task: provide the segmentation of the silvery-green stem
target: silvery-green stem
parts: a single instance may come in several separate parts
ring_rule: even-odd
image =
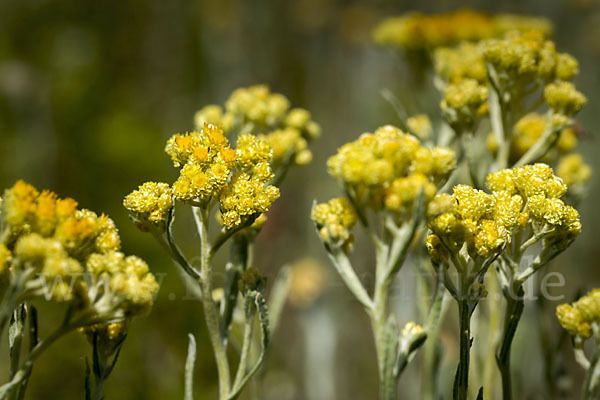
[[[213,289],[212,284],[211,249],[208,236],[208,213],[206,209],[194,207],[194,214],[196,218],[201,244],[201,269],[202,301],[205,319],[209,335],[215,358],[219,380],[219,400],[227,400],[231,384],[230,370],[223,338],[220,333],[217,309],[212,297],[212,293]]]

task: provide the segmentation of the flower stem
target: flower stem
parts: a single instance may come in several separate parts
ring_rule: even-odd
[[[508,400],[512,399],[512,386],[510,366],[510,356],[511,348],[518,324],[522,315],[524,307],[523,294],[523,289],[520,285],[516,293],[509,293],[505,296],[507,300],[507,304],[505,314],[504,328],[500,347],[496,356],[497,364],[501,375],[502,385],[503,399]]]
[[[471,342],[470,331],[470,321],[471,313],[468,298],[459,298],[458,300],[459,314],[459,320],[460,336],[459,340],[460,346],[459,362],[455,378],[453,390],[453,398],[456,400],[467,400],[468,396],[468,383],[469,375],[470,353]]]
[[[380,282],[376,284],[374,300],[374,308],[371,317],[375,341],[378,363],[380,390],[380,400],[395,400],[396,396],[396,381],[393,372],[393,368],[388,368],[387,358],[391,355],[386,353],[390,350],[386,344],[386,336],[387,332],[386,328],[387,312],[387,301],[389,285],[384,282]]]
[[[208,236],[208,213],[206,209],[194,208],[194,213],[197,219],[199,232],[201,243],[201,269],[202,301],[205,319],[216,362],[219,381],[219,399],[224,400],[228,398],[230,387],[230,371],[224,341],[220,334],[219,323],[216,306],[212,298],[212,281],[211,254],[211,249]]]

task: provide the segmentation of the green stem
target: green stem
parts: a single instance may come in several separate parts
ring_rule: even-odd
[[[434,288],[434,297],[430,308],[426,326],[425,326],[428,338],[424,345],[424,363],[423,368],[424,372],[422,390],[424,400],[434,400],[437,395],[437,378],[439,370],[440,352],[440,347],[438,338],[440,327],[440,323],[445,313],[444,300],[444,279],[443,275],[440,271],[437,275],[437,282]],[[443,265],[437,268],[446,268]]]
[[[504,328],[502,337],[500,347],[496,356],[496,361],[501,375],[502,385],[503,399],[508,400],[512,399],[512,384],[510,366],[510,356],[511,348],[518,324],[522,315],[524,307],[523,294],[523,289],[520,285],[514,293],[505,293],[507,303],[505,313]]]
[[[375,342],[378,361],[378,365],[380,386],[380,400],[394,400],[396,397],[396,381],[393,374],[393,368],[386,368],[386,362],[388,355],[387,353],[388,349],[386,345],[386,325],[388,310],[387,304],[388,300],[389,281],[385,280],[376,284],[374,300],[374,307],[371,316],[373,330],[375,338]]]
[[[230,387],[230,371],[224,341],[220,333],[218,316],[216,306],[212,298],[212,278],[211,257],[211,248],[208,236],[208,213],[206,209],[202,209],[195,207],[194,210],[198,227],[201,243],[201,269],[202,301],[205,319],[217,367],[219,382],[219,399],[224,400],[228,398]]]
[[[469,375],[470,353],[471,342],[470,331],[470,321],[471,313],[468,298],[464,297],[457,299],[459,310],[459,322],[460,336],[459,340],[460,346],[459,362],[455,378],[453,389],[453,396],[454,400],[467,400],[468,396],[468,383]]]
[[[234,382],[234,387],[238,387],[241,383],[246,374],[247,370],[247,366],[251,348],[252,340],[252,336],[254,325],[254,313],[247,313],[245,323],[243,337],[242,348],[239,363]],[[250,305],[251,308],[254,305]]]

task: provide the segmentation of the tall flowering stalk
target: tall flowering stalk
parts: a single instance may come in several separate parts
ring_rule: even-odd
[[[483,276],[491,265],[497,272],[500,289],[506,300],[504,327],[496,353],[497,366],[501,374],[504,400],[512,398],[510,350],[523,309],[523,284],[536,272],[569,246],[581,229],[578,213],[565,202],[577,203],[583,196],[591,168],[573,150],[577,143],[574,117],[587,101],[571,82],[578,72],[578,62],[570,54],[558,52],[553,42],[548,39],[552,29],[551,24],[545,19],[503,15],[492,16],[466,10],[429,16],[415,13],[385,20],[374,31],[375,42],[404,50],[410,62],[418,54],[433,65],[433,83],[442,94],[441,109],[442,122],[432,123],[423,115],[407,118],[405,124],[410,131],[427,141],[456,148],[459,167],[441,191],[448,190],[457,183],[470,182],[472,187],[457,185],[452,196],[440,196],[430,203],[429,225],[433,233],[427,241],[436,270],[444,277],[448,289],[459,302],[461,349],[454,389],[455,398],[466,398],[470,337],[465,328],[479,299],[485,292]],[[480,253],[483,238],[496,244]],[[490,363],[486,363],[486,383],[491,384]],[[395,103],[401,118],[407,117],[401,106]],[[492,131],[481,132],[487,119]],[[492,314],[499,312],[493,301],[489,307]],[[466,217],[470,221],[468,229],[461,225]],[[474,190],[487,187],[490,193]],[[432,400],[433,390],[424,394]],[[492,394],[487,387],[486,397]]]
[[[10,366],[10,381],[0,387],[0,399],[22,399],[35,361],[57,340],[73,330],[79,330],[89,336],[93,349],[93,373],[88,369],[86,376],[86,398],[99,400],[103,398],[103,389],[105,381],[113,370],[132,317],[149,312],[158,285],[145,262],[134,256],[126,256],[120,252],[120,239],[113,221],[105,215],[100,216],[89,210],[77,208],[77,202],[71,198],[59,199],[55,193],[45,190],[41,192],[21,180],[4,192],[0,212],[0,268],[1,282],[0,330],[9,322]],[[45,338],[38,337],[37,312],[31,301],[40,299],[60,303],[65,307],[65,316],[61,324]]]
[[[490,194],[463,185],[455,186],[453,196],[440,195],[432,201],[429,212],[429,227],[434,233],[428,237],[428,246],[434,264],[443,275],[446,286],[459,303],[461,341],[460,362],[455,383],[455,398],[465,399],[467,395],[469,355],[471,344],[469,320],[484,290],[484,277],[492,262],[498,267],[501,288],[507,303],[504,329],[497,357],[497,361],[503,380],[503,390],[506,397],[511,395],[510,362],[510,347],[523,310],[523,284],[532,275],[568,247],[581,231],[579,215],[574,208],[565,204],[560,198],[566,193],[566,186],[544,163],[491,173],[487,178],[487,184]],[[458,275],[457,283],[453,282],[447,270],[439,266],[447,264],[452,264]],[[541,250],[534,247],[539,241],[542,245]],[[522,266],[526,259],[531,261]]]
[[[219,379],[219,400],[236,399],[252,377],[263,365],[271,329],[267,314],[267,304],[264,296],[265,280],[252,265],[252,243],[266,220],[266,213],[280,194],[277,185],[292,165],[308,163],[312,157],[307,143],[319,134],[319,126],[311,120],[308,111],[301,109],[290,109],[288,100],[283,95],[271,93],[266,86],[255,86],[236,90],[228,100],[224,109],[216,105],[207,106],[197,113],[195,119],[199,131],[171,136],[167,143],[165,150],[179,170],[179,177],[173,184],[150,182],[144,184],[125,198],[124,205],[131,213],[133,219],[142,230],[151,232],[181,269],[186,280],[201,299],[207,328],[214,353]],[[199,237],[200,267],[196,268],[180,250],[173,235],[174,207],[176,200],[191,207]],[[243,317],[241,343],[236,343],[239,350],[237,371],[232,374],[228,352],[229,343],[235,340],[231,333],[235,308],[240,310]],[[222,288],[216,288],[213,277],[214,269],[213,256],[226,242],[231,242],[230,257],[225,269],[226,278]],[[193,372],[193,355],[195,348],[192,339],[186,371],[186,396],[191,399],[191,379]],[[220,228],[217,237],[211,237],[210,225],[214,213]],[[252,361],[252,355],[258,333],[261,337],[257,357]],[[226,135],[237,138],[234,148]],[[282,305],[274,304],[272,309],[280,311]],[[255,332],[257,318],[260,333]],[[280,303],[286,296],[276,296]]]
[[[392,126],[384,126],[371,133],[364,134],[357,140],[343,146],[328,161],[329,172],[340,185],[346,196],[313,206],[312,216],[319,235],[334,266],[348,288],[361,304],[370,318],[375,341],[378,363],[381,399],[395,399],[397,382],[402,372],[427,336],[425,329],[411,321],[400,331],[396,318],[389,310],[389,300],[390,286],[406,259],[410,245],[423,219],[425,208],[455,166],[456,161],[453,151],[441,147],[430,149],[421,145],[418,139]],[[371,296],[357,276],[349,257],[353,241],[352,229],[359,220],[375,248],[375,285]]]

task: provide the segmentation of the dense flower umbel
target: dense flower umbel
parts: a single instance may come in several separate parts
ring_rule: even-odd
[[[373,34],[374,41],[379,44],[414,50],[427,50],[442,46],[451,46],[464,41],[476,42],[482,39],[499,36],[506,32],[513,30],[527,31],[534,30],[549,34],[552,29],[551,23],[547,19],[508,15],[492,16],[471,10],[460,10],[455,12],[433,15],[424,15],[420,13],[410,13],[397,17],[386,18],[374,29]]]
[[[142,220],[147,220],[156,223],[166,220],[169,211],[173,205],[173,198],[172,191],[169,185],[165,183],[147,182],[124,198],[124,206],[131,211],[137,214],[137,219]]]
[[[226,102],[224,109],[218,105],[208,105],[196,113],[195,118],[196,129],[201,130],[205,123],[212,123],[221,127],[226,135],[232,132],[241,133],[253,133],[266,141],[273,149],[272,165],[276,169],[285,163],[292,162],[299,165],[307,164],[312,159],[312,154],[307,147],[309,142],[320,135],[320,126],[311,119],[311,114],[307,110],[299,108],[290,108],[290,102],[286,97],[280,94],[271,92],[267,85],[256,85],[235,90]]]
[[[481,256],[486,257],[511,241],[511,234],[531,225],[534,234],[543,232],[544,243],[564,249],[581,231],[579,215],[575,209],[565,204],[560,198],[566,193],[567,188],[560,178],[554,176],[551,168],[544,164],[537,164],[511,169],[507,169],[488,175],[487,184],[490,194],[464,185],[455,186],[453,195],[439,195],[431,202],[428,210],[429,218],[429,226],[433,233],[428,240],[428,247],[433,258],[439,262],[443,260],[449,252],[457,253],[465,243],[472,259]]]
[[[352,190],[355,198],[363,206],[367,206],[377,210],[384,208],[396,212],[401,216],[410,210],[415,199],[423,190],[427,201],[431,199],[437,190],[436,185],[445,180],[456,164],[454,153],[449,149],[440,147],[431,149],[422,146],[417,138],[389,125],[378,129],[373,133],[365,133],[357,140],[341,147],[336,154],[327,161],[330,174]]]
[[[49,289],[52,298],[58,301],[71,301],[78,311],[93,310],[99,317],[107,320],[128,317],[148,310],[152,304],[157,285],[145,262],[135,256],[125,257],[119,252],[120,242],[117,230],[112,220],[106,216],[99,216],[88,210],[78,210],[74,199],[59,199],[54,193],[47,191],[39,192],[32,186],[19,180],[13,187],[5,191],[0,216],[4,230],[1,236],[3,242],[0,246],[0,259],[4,272],[10,271],[11,280],[22,274],[26,279],[21,298],[43,296]],[[125,262],[112,264],[103,269],[98,268],[99,262],[94,260],[104,259],[110,255],[118,255]]]
[[[488,175],[487,186],[494,193],[501,192],[511,196],[519,196],[523,202],[523,208],[517,226],[531,224],[534,232],[546,232],[543,237],[545,243],[561,248],[566,248],[570,243],[581,231],[581,225],[578,212],[572,207],[564,203],[562,198],[566,193],[567,187],[561,179],[553,174],[552,168],[544,164],[535,164],[508,170],[504,170]]]
[[[448,47],[442,47],[435,50],[434,57],[434,65],[436,73],[446,81],[455,83],[465,78],[473,79],[481,83],[487,82],[487,70],[482,56],[477,45],[469,42],[462,42],[456,48]]]
[[[571,305],[567,304],[559,305],[556,310],[556,315],[562,327],[574,336],[579,336],[586,339],[592,336],[592,323],[600,324],[600,289],[595,289],[582,297]]]
[[[443,99],[441,103],[441,107],[443,115],[447,122],[459,132],[464,128],[472,129],[478,117],[487,113],[487,103],[489,92],[486,86],[473,79],[466,78],[454,83],[450,84],[445,87]]]
[[[200,132],[173,135],[168,141],[165,149],[176,167],[180,167],[180,175],[171,188],[165,183],[146,182],[124,199],[124,206],[133,213],[137,220],[155,222],[164,221],[173,205],[172,198],[193,204],[206,203],[216,198],[219,202],[221,214],[219,220],[227,228],[234,228],[251,218],[255,218],[268,210],[273,202],[279,197],[278,187],[269,184],[274,176],[270,163],[273,152],[267,142],[249,134],[243,134],[238,137],[235,150],[231,147],[221,128],[213,124],[206,124]]]
[[[336,243],[339,245],[347,246],[352,244],[353,238],[351,230],[358,220],[356,212],[350,201],[345,197],[331,199],[329,202],[316,205],[312,211],[311,217],[315,222],[322,240],[327,243]]]
[[[496,72],[500,74],[505,74],[508,79],[525,76],[533,77],[548,82],[555,80],[571,80],[578,72],[578,63],[573,57],[565,53],[558,53],[553,42],[546,39],[544,33],[537,31],[529,31],[524,33],[516,31],[508,32],[503,39],[491,39],[481,42],[480,48],[485,62],[493,66]]]

